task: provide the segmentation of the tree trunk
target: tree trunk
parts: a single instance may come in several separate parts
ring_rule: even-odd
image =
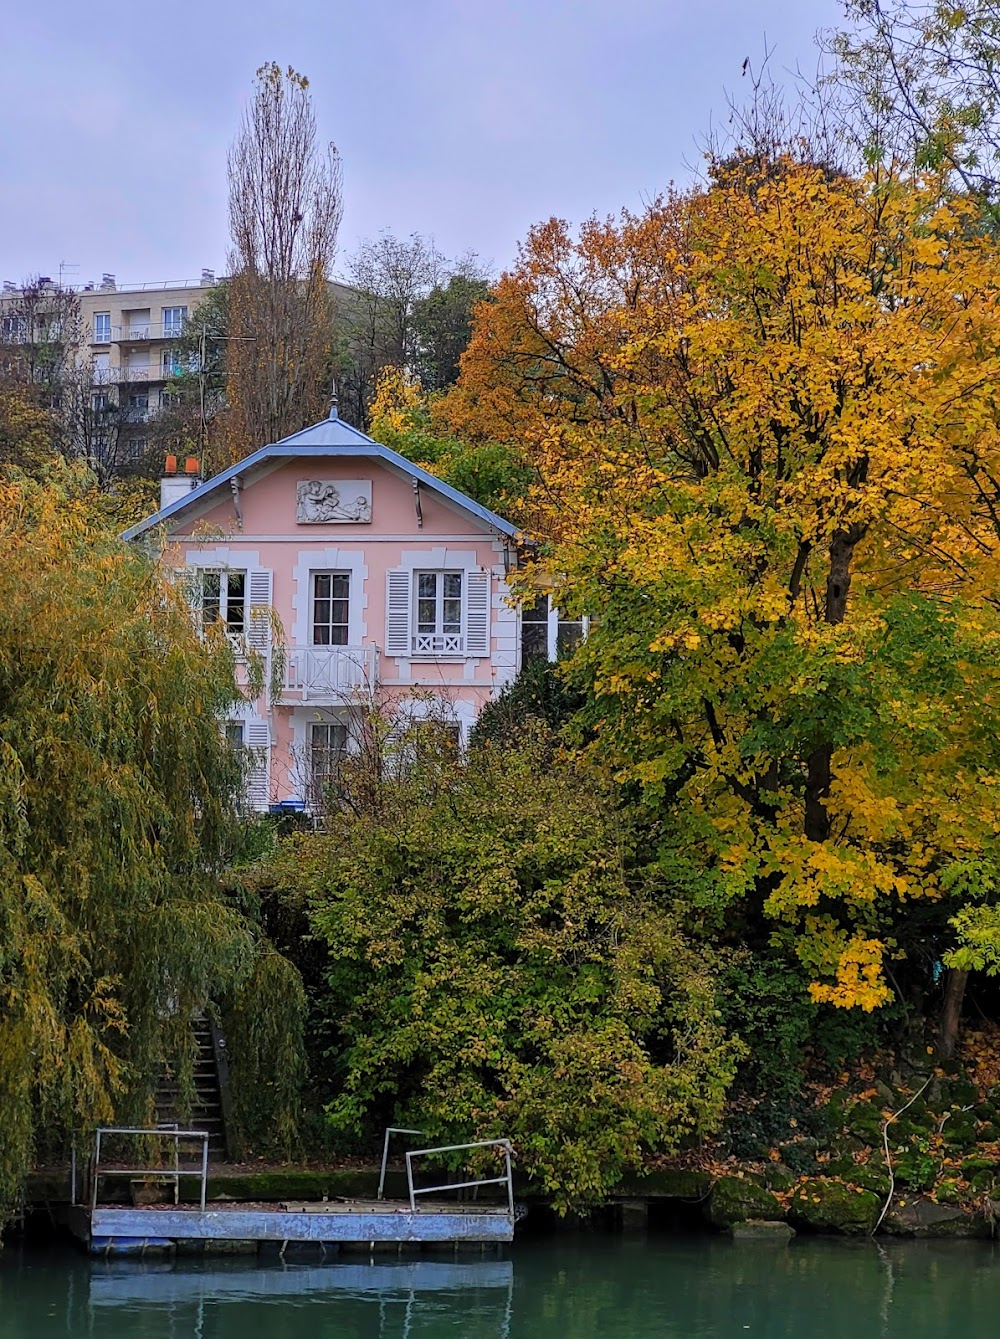
[[[829,835],[830,825],[825,803],[829,793],[832,776],[831,768],[833,745],[825,741],[817,746],[809,755],[807,761],[807,779],[804,794],[804,831],[807,838],[819,842],[825,841]],[[836,625],[844,620],[851,581],[851,566],[855,547],[864,532],[860,526],[852,526],[848,530],[835,532],[830,542],[824,619],[827,624]]]
[[[941,1059],[950,1059],[954,1056],[959,1033],[962,1005],[969,974],[966,970],[950,969],[947,973],[945,984],[945,994],[940,1019],[938,1041],[938,1054]]]

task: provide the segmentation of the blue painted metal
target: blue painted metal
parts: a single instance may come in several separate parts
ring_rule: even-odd
[[[248,1208],[213,1209],[103,1206],[85,1212],[85,1232],[78,1216],[71,1223],[76,1235],[84,1237],[93,1253],[118,1253],[181,1241],[218,1241],[350,1243],[459,1243],[510,1242],[513,1237],[513,1220],[504,1208],[466,1210],[459,1206],[427,1207],[413,1211],[405,1203],[394,1209],[384,1201],[378,1207],[319,1205],[312,1211]]]
[[[89,1303],[96,1307],[134,1306],[137,1302],[161,1304],[203,1298],[219,1301],[227,1297],[244,1298],[256,1294],[270,1297],[320,1295],[327,1297],[332,1293],[373,1294],[401,1299],[411,1293],[448,1292],[487,1288],[508,1289],[514,1277],[510,1259],[451,1261],[417,1259],[353,1263],[335,1257],[321,1266],[286,1268],[262,1268],[254,1263],[229,1263],[224,1268],[169,1266],[138,1267],[134,1262],[95,1262],[89,1274]]]
[[[180,513],[209,499],[232,480],[270,462],[286,458],[318,459],[367,457],[377,459],[456,504],[499,533],[512,537],[518,534],[517,527],[389,448],[377,442],[342,420],[328,418],[280,441],[260,448],[236,464],[226,469],[123,533],[123,539],[131,540],[178,517]]]

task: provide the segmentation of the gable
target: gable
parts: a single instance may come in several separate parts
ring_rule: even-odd
[[[357,541],[371,535],[428,536],[489,533],[492,528],[480,517],[420,483],[415,495],[413,479],[376,458],[328,456],[280,459],[239,479],[237,498],[243,526],[239,526],[232,488],[216,490],[199,504],[194,500],[168,529],[177,536],[216,531],[228,533],[240,528],[247,537],[300,537],[304,542],[328,537],[335,542]]]
[[[333,418],[275,444],[263,448],[209,480],[124,533],[123,538],[130,540],[160,526],[172,533],[190,533],[194,524],[222,525],[230,530],[248,492],[295,461],[297,472],[294,482],[327,483],[341,496],[339,485],[372,480],[372,525],[385,530],[375,519],[374,480],[387,475],[398,481],[413,507],[413,524],[406,525],[404,534],[439,524],[438,509],[452,514],[451,529],[458,514],[466,529],[517,537],[517,527],[396,453]],[[386,520],[398,502],[397,489],[388,489],[385,495],[391,504],[386,510]],[[349,516],[332,517],[330,524],[350,524]],[[357,502],[359,490],[355,488],[342,495]],[[420,503],[420,516],[413,499],[416,495]],[[330,491],[318,495],[330,500]]]

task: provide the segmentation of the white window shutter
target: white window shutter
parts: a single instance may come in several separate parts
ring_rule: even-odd
[[[490,628],[491,576],[489,570],[472,570],[466,573],[466,655],[484,657],[490,655]]]
[[[248,721],[246,728],[246,744],[250,754],[250,766],[248,770],[246,785],[247,801],[250,809],[256,812],[267,812],[270,800],[270,729],[267,720],[256,718]]]
[[[248,625],[247,639],[249,646],[264,656],[269,655],[271,640],[272,573],[270,569],[253,568],[248,571],[247,589],[248,603]]]
[[[387,656],[407,657],[412,654],[411,639],[412,573],[405,569],[390,569],[387,574],[386,629],[386,652]]]

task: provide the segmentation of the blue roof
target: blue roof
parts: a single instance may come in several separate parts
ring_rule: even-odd
[[[512,537],[518,534],[517,527],[389,448],[379,443],[338,417],[334,412],[330,417],[272,444],[264,446],[124,532],[123,539],[131,540],[156,527],[172,521],[187,509],[204,501],[234,478],[268,462],[283,458],[300,458],[304,459],[366,457],[379,459],[403,472],[462,508],[491,528]]]

